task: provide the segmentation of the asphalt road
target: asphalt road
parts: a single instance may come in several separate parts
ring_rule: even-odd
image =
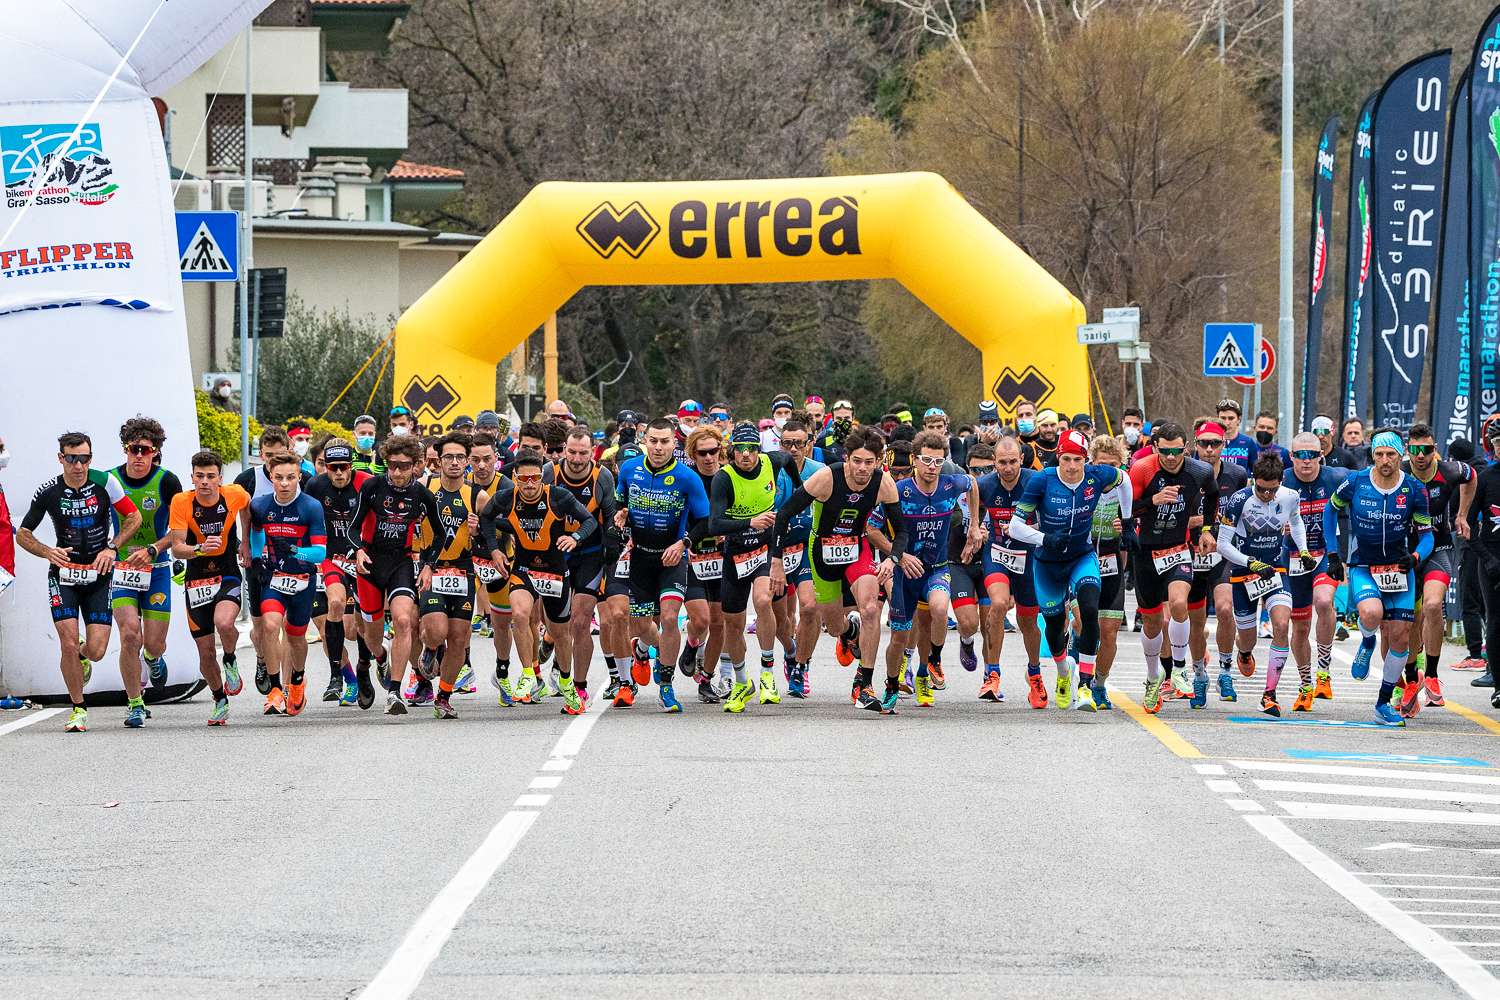
[[[1095,715],[1027,708],[1016,648],[1006,657],[1005,705],[977,701],[978,675],[962,672],[950,637],[948,687],[934,708],[876,717],[849,707],[849,673],[820,648],[811,699],[730,715],[690,700],[682,717],[661,717],[653,697],[570,720],[553,703],[500,710],[489,689],[456,700],[462,719],[441,723],[420,712],[399,720],[316,702],[298,719],[266,719],[249,684],[223,730],[205,728],[206,701],[159,707],[143,732],[122,729],[123,709],[94,710],[90,734],[65,736],[60,715],[0,715],[0,993],[17,997],[661,997],[1035,997],[1500,997],[1500,722],[1465,674],[1443,669],[1450,700],[1469,712],[1428,708],[1403,732],[1364,727],[1376,689],[1335,664],[1335,700],[1296,722],[1256,723],[1255,681],[1242,681],[1239,703],[1169,704],[1156,720],[1128,710],[1145,674],[1136,637],[1126,635],[1113,682],[1117,711]]]

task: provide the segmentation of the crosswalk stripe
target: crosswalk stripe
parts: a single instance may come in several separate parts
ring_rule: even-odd
[[[1283,780],[1254,779],[1254,784],[1268,791],[1400,799],[1491,804],[1500,804],[1500,794],[1462,791],[1419,789],[1350,784]]]
[[[1500,814],[1478,814],[1449,810],[1413,809],[1394,807],[1289,801],[1277,801],[1276,805],[1283,809],[1290,817],[1300,819],[1343,820],[1378,822],[1421,823],[1484,826],[1500,826]]]
[[[1500,786],[1500,777],[1476,774],[1340,765],[1325,765],[1272,761],[1241,760],[1237,759],[1226,762],[1232,766],[1246,770],[1309,774],[1351,776],[1431,781],[1444,783]]]
[[[1500,881],[1500,876],[1491,876],[1460,874],[1434,873],[1422,872],[1418,873],[1410,872],[1364,872],[1359,874],[1375,877],[1413,877],[1439,879],[1468,879],[1492,881]]]

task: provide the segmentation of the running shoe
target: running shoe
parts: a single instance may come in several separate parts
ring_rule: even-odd
[[[128,708],[127,716],[124,721],[124,727],[140,729],[145,725],[147,714],[143,705],[133,705]]]
[[[1491,704],[1493,708],[1500,709],[1500,691],[1496,691],[1494,695],[1492,695]]]
[[[632,644],[632,661],[631,668],[632,680],[637,687],[648,685],[652,679],[652,672],[649,649],[638,640],[634,640]]]
[[[269,716],[286,714],[286,702],[285,697],[280,687],[270,689],[263,707],[263,714]]]
[[[898,692],[899,696],[908,697],[914,693],[915,687],[915,677],[914,670],[910,664],[909,657],[904,657],[905,663],[901,681],[898,688]]]
[[[1034,674],[1027,672],[1027,683],[1029,688],[1028,701],[1032,709],[1045,709],[1048,701],[1048,696],[1040,673]]]
[[[447,694],[441,694],[433,700],[434,713],[434,717],[438,719],[457,719],[458,715],[451,705],[450,698]]]
[[[1332,700],[1333,696],[1331,684],[1331,674],[1325,670],[1318,670],[1315,677],[1314,692],[1315,699]]]
[[[707,704],[718,704],[721,700],[715,691],[710,679],[704,674],[699,673],[696,677],[700,702]]]
[[[480,620],[475,628],[473,629],[473,633],[483,638],[493,638],[494,633],[493,628],[488,616],[484,615]]]
[[[322,701],[327,702],[334,702],[338,701],[343,691],[344,685],[341,673],[331,673],[329,680],[322,695]]]
[[[73,706],[65,724],[65,732],[74,732],[81,733],[87,731],[88,713],[86,708],[79,706]]]
[[[502,678],[498,680],[498,703],[500,707],[514,707],[518,701],[515,691],[509,678]]]
[[[935,702],[933,686],[930,677],[920,675],[915,678],[915,700],[918,707],[932,707]]]
[[[356,682],[358,691],[357,704],[361,710],[368,710],[373,706],[376,696],[374,687],[370,674],[370,668],[368,664],[362,663],[357,666],[356,673]]]
[[[1174,672],[1173,679],[1176,696],[1178,699],[1191,701],[1195,693],[1195,686],[1194,679],[1196,675],[1196,671],[1190,671],[1185,661],[1174,661]]]
[[[1455,670],[1483,670],[1486,666],[1486,661],[1481,657],[1473,657],[1472,656],[1459,661],[1451,667]]]
[[[226,694],[230,696],[236,696],[242,692],[243,688],[242,678],[238,669],[236,656],[232,654],[225,654],[222,658],[222,677]]]
[[[677,663],[678,670],[686,677],[692,677],[696,672],[696,666],[698,655],[698,649],[684,641]]]
[[[1263,695],[1261,702],[1261,711],[1266,714],[1278,718],[1281,716],[1281,711],[1276,699],[1274,692],[1267,691]]]
[[[849,625],[850,637],[847,641],[842,634],[836,642],[836,659],[841,666],[848,667],[854,662],[858,652],[861,621],[857,612],[849,612],[846,619]]]
[[[897,714],[898,699],[898,692],[888,690],[880,702],[880,712],[884,715],[891,714],[889,715]]]
[[[763,670],[760,675],[758,691],[758,698],[760,705],[781,703],[781,697],[776,685],[773,670]]]
[[[730,674],[719,673],[712,679],[711,684],[713,691],[721,701],[727,698],[732,691],[733,685],[732,673]]]
[[[471,694],[477,693],[477,679],[471,665],[466,662],[461,669],[454,686],[456,693]]]
[[[1440,678],[1429,676],[1423,679],[1426,696],[1426,705],[1433,707],[1441,707],[1446,706],[1442,691]]]
[[[987,673],[982,682],[978,695],[979,699],[998,703],[1003,701],[1003,693],[1001,689],[1001,674],[997,671]]]
[[[1401,683],[1399,688],[1401,692],[1399,714],[1404,718],[1413,718],[1420,712],[1421,706],[1420,697],[1423,691],[1423,685],[1419,679]]]
[[[614,706],[624,708],[632,707],[634,703],[637,689],[633,682],[622,682],[612,701]]]
[[[1249,651],[1237,651],[1237,657],[1238,667],[1243,677],[1251,677],[1255,674],[1256,666],[1256,662],[1253,650]]]
[[[862,686],[857,672],[851,688],[851,702],[857,706],[863,707],[862,700],[867,694],[870,698],[874,698],[873,690],[867,686]]]
[[[295,716],[300,714],[306,706],[306,684],[305,679],[301,682],[290,683],[287,688],[287,698],[286,703],[288,716]]]
[[[878,713],[881,712],[881,700],[875,696],[871,688],[860,688],[856,685],[854,703],[860,709]]]
[[[560,714],[575,715],[582,714],[585,709],[575,684],[571,676],[561,676],[559,680],[559,691],[564,703]]]
[[[341,692],[338,702],[339,707],[346,707],[357,706],[359,701],[359,688],[357,682],[353,681],[343,681]]]
[[[1237,694],[1233,684],[1232,675],[1227,671],[1221,671],[1217,678],[1220,701],[1233,703],[1237,701]]]
[[[429,649],[424,646],[419,658],[418,674],[421,678],[429,681],[438,675],[441,667],[441,652],[436,649]]]
[[[682,712],[682,706],[676,697],[671,682],[659,684],[659,699],[663,711],[669,714],[678,714]]]
[[[978,659],[973,642],[965,642],[961,641],[959,647],[960,665],[965,671],[972,672],[978,668]]]
[[[434,701],[434,689],[431,681],[425,678],[419,678],[411,695],[407,700],[411,706],[420,706],[430,704]]]
[[[620,678],[612,676],[610,681],[602,693],[602,697],[607,701],[612,701],[617,693],[621,685]]]
[[[475,614],[471,620],[471,635],[478,636],[482,634],[482,628],[487,616],[480,614]]]
[[[811,668],[809,663],[801,667],[801,696],[804,698],[811,696]]]
[[[1399,712],[1388,703],[1375,706],[1375,720],[1379,725],[1391,727],[1404,727],[1406,722]]]
[[[261,657],[257,655],[256,668],[254,679],[257,691],[263,695],[269,695],[271,688],[269,675],[266,668],[266,663]]]
[[[1375,645],[1372,637],[1368,642],[1363,642],[1355,654],[1351,666],[1351,676],[1358,681],[1362,681],[1366,679],[1369,673],[1371,661]]]
[[[207,723],[210,726],[222,726],[226,725],[229,712],[229,702],[227,697],[214,701]]]
[[[533,695],[538,686],[532,676],[532,675],[523,671],[522,676],[514,683],[513,692],[513,697],[516,702],[522,704],[534,704]]]
[[[153,661],[148,657],[143,657],[149,672],[150,683],[153,688],[160,689],[166,686],[168,678],[168,666],[164,655]]]
[[[724,701],[724,711],[733,714],[741,714],[749,704],[752,697],[755,693],[755,687],[747,682],[736,682],[730,694],[729,698]]]
[[[1162,692],[1163,682],[1161,678],[1153,679],[1148,678],[1145,683],[1145,687],[1143,699],[1143,710],[1149,714],[1157,714],[1162,706]]]
[[[788,696],[802,700],[806,697],[803,685],[804,683],[805,668],[798,664],[792,663],[788,672],[787,692]]]
[[[1073,686],[1071,664],[1069,663],[1059,670],[1056,679],[1055,696],[1056,708],[1065,710],[1071,705],[1073,698]]]
[[[1315,688],[1311,685],[1301,685],[1292,708],[1293,712],[1312,712],[1315,696]]]
[[[91,661],[86,657],[80,656],[80,664],[82,669],[84,686],[91,681],[93,665]]]
[[[538,664],[546,664],[552,657],[554,650],[554,644],[549,636],[545,636],[542,640],[539,651]]]
[[[1201,672],[1194,671],[1192,682],[1192,693],[1189,703],[1190,709],[1200,710],[1206,707],[1208,691],[1208,678],[1206,672]]]
[[[930,679],[934,691],[941,691],[946,689],[946,679],[944,671],[940,663],[931,663],[928,667]]]
[[[1091,693],[1098,711],[1111,711],[1114,707],[1108,698],[1106,686],[1101,684],[1096,684],[1091,689]]]
[[[1347,640],[1350,636],[1350,632],[1344,624],[1341,622],[1337,624],[1335,632],[1335,639],[1339,641]]]
[[[1092,686],[1079,684],[1073,706],[1076,711],[1097,712],[1098,706],[1095,700]]]
[[[389,716],[403,716],[408,714],[407,704],[398,691],[394,690],[390,690],[387,694],[385,714]]]

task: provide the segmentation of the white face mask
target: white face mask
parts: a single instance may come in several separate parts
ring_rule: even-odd
[[[1140,435],[1140,428],[1133,426],[1126,426],[1123,430],[1123,434],[1126,444],[1135,445],[1139,439]]]
[[[0,470],[4,469],[8,466],[11,457],[9,452],[6,450],[0,450]]]
[[[226,384],[218,388],[217,392],[219,396],[226,399],[230,398],[232,391],[232,387]]]
[[[303,439],[298,439],[292,443],[292,450],[300,457],[305,457],[310,449],[310,441]]]
[[[784,426],[788,418],[785,416],[778,416],[773,418],[773,423],[777,430],[781,430]]]
[[[399,425],[392,427],[391,432],[393,436],[402,437],[407,435],[410,433],[410,429],[404,425]]]

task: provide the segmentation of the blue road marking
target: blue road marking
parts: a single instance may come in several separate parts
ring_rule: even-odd
[[[1472,758],[1398,754],[1343,752],[1289,749],[1284,752],[1289,756],[1298,759],[1312,760],[1393,763],[1479,767],[1491,767],[1488,762]]]
[[[1267,724],[1332,728],[1381,729],[1391,728],[1372,721],[1368,722],[1332,719],[1289,719],[1260,716],[1228,716],[1228,721],[1235,723]]]

